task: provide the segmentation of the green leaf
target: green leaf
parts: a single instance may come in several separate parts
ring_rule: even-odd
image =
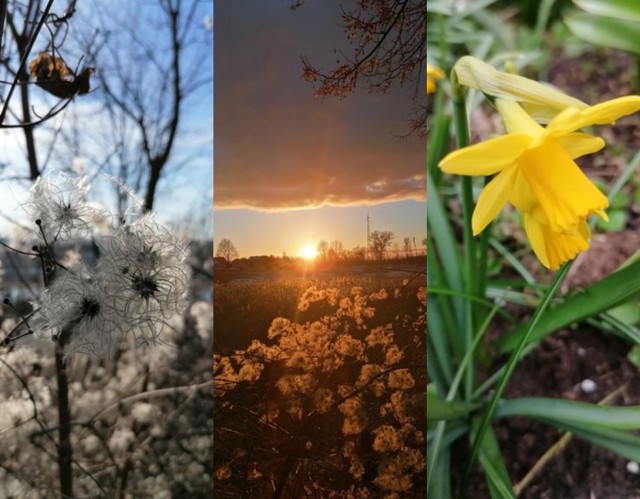
[[[462,278],[462,257],[452,228],[449,222],[445,207],[428,168],[427,173],[427,190],[428,206],[427,215],[428,229],[431,233],[433,244],[429,247],[429,251],[436,251],[440,258],[444,277],[452,290],[461,292],[464,288]],[[464,324],[464,302],[460,299],[453,299],[455,314],[460,325]]]
[[[640,344],[637,344],[632,347],[627,356],[627,358],[636,368],[640,369]]]
[[[441,453],[435,464],[433,479],[428,490],[428,497],[447,499],[451,499],[451,486],[450,482],[451,478],[450,461],[450,448],[445,448]]]
[[[489,488],[492,499],[514,499],[513,487],[507,470],[493,429],[489,427],[484,434],[479,453],[479,460],[485,471],[488,481]],[[475,424],[476,428],[479,425]]]
[[[630,202],[630,198],[629,194],[624,191],[618,191],[613,197],[610,202],[611,208],[615,210],[620,209],[626,209]]]
[[[469,413],[469,412],[477,407],[477,405],[459,401],[444,401],[435,394],[433,390],[427,389],[427,421],[442,420],[450,420],[459,418]]]
[[[536,397],[525,397],[501,401],[496,412],[496,417],[523,416],[538,419],[544,419],[573,424],[591,428],[598,427],[621,430],[631,430],[640,429],[640,406],[607,406],[560,399]]]
[[[640,319],[640,308],[638,305],[636,299],[622,304],[610,310],[608,313],[612,316],[618,321],[626,325],[632,325],[637,323]]]
[[[640,2],[637,0],[574,0],[576,6],[590,13],[602,16],[611,17],[633,21],[640,21]]]
[[[437,109],[431,125],[429,129],[429,140],[427,148],[427,163],[434,181],[439,186],[441,182],[442,173],[437,166],[438,162],[444,157],[447,152],[450,138],[449,132],[450,124],[449,116],[442,111],[443,103],[442,105],[440,94],[438,94],[436,105]]]
[[[481,449],[479,453],[479,460],[485,471],[488,481],[490,493],[492,499],[511,499],[515,498],[512,486],[509,482],[505,482],[495,466],[495,462],[488,458],[486,456]]]
[[[585,13],[577,13],[564,20],[574,35],[591,43],[616,48],[634,53],[640,53],[640,29],[637,21],[619,19],[597,16]]]
[[[495,416],[503,417],[520,415],[536,419],[565,431],[569,431],[578,437],[589,441],[624,457],[636,461],[640,461],[640,436],[623,430],[640,428],[640,406],[614,407],[603,406],[557,399],[533,398],[502,400]]]
[[[589,441],[603,448],[607,449],[628,459],[635,461],[640,461],[640,436],[627,432],[614,429],[599,427],[586,427],[577,424],[540,419],[559,428],[571,432],[578,437]]]
[[[640,295],[640,261],[637,261],[615,272],[577,295],[568,298],[554,308],[545,312],[528,340],[528,344],[536,342],[559,329],[609,310]],[[518,343],[527,330],[529,320],[502,337],[497,342],[500,352],[506,352],[512,350]]]

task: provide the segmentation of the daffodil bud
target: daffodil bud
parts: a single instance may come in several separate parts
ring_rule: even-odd
[[[479,90],[489,97],[516,100],[537,122],[546,123],[563,110],[570,107],[580,110],[588,108],[587,104],[552,87],[516,74],[499,71],[490,65],[472,56],[465,56],[458,60],[452,71],[460,85]]]

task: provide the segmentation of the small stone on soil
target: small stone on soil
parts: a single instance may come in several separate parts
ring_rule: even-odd
[[[580,383],[580,387],[583,392],[587,394],[593,393],[596,390],[597,386],[595,382],[590,379],[585,379]]]

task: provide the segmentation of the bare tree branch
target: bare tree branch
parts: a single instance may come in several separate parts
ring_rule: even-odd
[[[343,98],[356,90],[358,84],[362,84],[369,92],[386,93],[392,85],[404,86],[408,83],[413,83],[412,94],[414,102],[414,108],[408,121],[411,133],[426,134],[426,117],[423,86],[419,85],[422,77],[426,55],[426,43],[425,4],[423,0],[382,0],[375,2],[367,0],[356,0],[351,10],[342,9],[342,26],[352,49],[352,55],[347,55],[341,51],[336,51],[338,57],[337,66],[330,70],[324,70],[314,66],[305,55],[301,56],[304,79],[315,84],[315,92],[317,96]],[[298,8],[305,1],[297,1],[292,4],[292,8]]]

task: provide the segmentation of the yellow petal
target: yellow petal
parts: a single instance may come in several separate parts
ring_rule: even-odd
[[[549,221],[550,229],[555,232],[566,232],[576,226],[579,219],[583,219],[594,213],[605,209],[608,205],[607,199],[584,174],[564,150],[554,140],[547,140],[541,146],[529,150],[517,161],[523,175]]]
[[[445,75],[443,70],[435,66],[433,66],[427,63],[426,74],[426,88],[427,94],[436,92],[436,81],[444,79]]]
[[[514,183],[518,170],[515,166],[503,170],[485,186],[479,197],[478,202],[472,216],[472,227],[474,236],[479,234],[498,214],[506,202]]]
[[[535,122],[531,117],[519,104],[514,101],[505,99],[496,99],[495,104],[507,131],[512,134],[522,134],[529,135],[533,137],[537,137],[543,134],[545,129]]]
[[[524,226],[527,237],[536,256],[546,268],[550,268],[550,263],[546,248],[545,240],[544,227],[532,217],[526,213],[524,213]]]
[[[598,215],[602,219],[606,222],[610,221],[609,220],[608,216],[604,210],[596,210],[594,213]]]
[[[574,258],[579,253],[589,248],[590,230],[584,219],[580,220],[578,224],[569,232],[563,233],[553,232],[549,227],[539,223],[535,218],[525,213],[524,218],[525,231],[535,254],[544,266],[552,270],[556,270],[565,262]]]
[[[533,192],[519,169],[509,197],[509,202],[521,212],[531,213],[537,204],[537,200]]]
[[[588,243],[590,242],[591,238],[591,231],[589,226],[586,220],[581,220],[578,225],[578,231],[582,238]]]
[[[445,74],[443,70],[436,66],[431,65],[427,63],[426,68],[426,74],[428,79],[437,80],[442,80],[445,76]]]
[[[517,158],[523,154],[532,139],[526,135],[514,135],[510,134],[485,141],[454,151],[441,160],[439,166],[444,172],[461,175],[492,175],[509,166],[513,165]]]
[[[605,141],[601,138],[582,133],[569,133],[571,134],[561,136],[554,139],[569,155],[573,160],[584,155],[593,153],[598,151],[605,146]]]
[[[609,124],[622,117],[636,112],[640,110],[640,96],[627,96],[610,100],[590,107],[581,111],[570,108],[562,112],[551,121],[546,129],[547,135],[557,137],[588,126],[595,125]]]

